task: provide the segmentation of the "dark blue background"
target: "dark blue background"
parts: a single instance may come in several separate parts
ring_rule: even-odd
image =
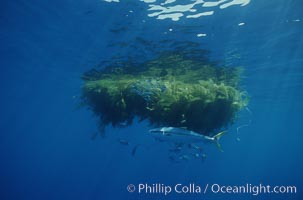
[[[0,90],[0,199],[145,199],[290,199],[302,199],[303,161],[302,157],[303,75],[303,5],[300,0],[252,1],[249,5],[242,7],[234,6],[207,17],[194,20],[182,19],[177,22],[166,20],[161,21],[147,17],[146,5],[139,1],[117,4],[94,0],[56,0],[48,1],[17,0],[13,1],[1,1],[0,6]],[[81,74],[95,66],[103,59],[109,59],[115,55],[140,55],[146,58],[152,56],[142,47],[137,52],[132,48],[108,47],[109,44],[119,41],[136,43],[137,36],[155,42],[165,39],[200,42],[206,49],[211,51],[211,59],[230,65],[240,65],[245,68],[243,84],[251,97],[249,107],[253,114],[242,111],[239,119],[229,130],[229,134],[221,138],[225,152],[221,153],[214,146],[206,146],[207,158],[205,162],[194,160],[177,164],[171,162],[168,158],[167,145],[153,142],[146,134],[149,128],[145,122],[123,129],[107,128],[107,137],[103,139],[99,137],[92,141],[91,137],[96,131],[97,120],[90,111],[83,108],[76,109],[81,89]],[[198,184],[215,183],[233,185],[250,184],[291,185],[297,186],[298,194],[269,194],[257,196],[246,195],[170,195],[166,197],[159,195],[141,195],[127,193],[126,186],[130,183],[136,184],[145,182],[170,184],[194,182]],[[190,25],[198,27],[191,33],[185,33],[183,28]],[[127,139],[131,144],[125,147],[117,142],[119,138]],[[131,156],[132,147],[140,143],[136,156]],[[235,129],[251,120],[251,125],[242,128],[238,134]],[[208,33],[206,38],[197,38],[196,33]],[[245,22],[245,26],[237,26],[241,22]],[[173,32],[168,32],[168,28],[174,28]]]

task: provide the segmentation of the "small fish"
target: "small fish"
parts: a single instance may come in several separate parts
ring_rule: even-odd
[[[94,134],[93,132],[90,138],[91,140],[95,140],[97,138],[98,134],[98,132],[94,132]]]
[[[188,146],[189,148],[197,150],[201,152],[203,151],[203,148],[193,144],[188,144]]]
[[[118,127],[122,128],[128,126],[128,122],[124,121],[125,122],[120,122],[118,125]]]
[[[153,111],[154,109],[155,108],[146,107],[147,110]]]
[[[206,159],[207,155],[206,154],[202,154],[201,157],[203,163]]]
[[[186,123],[186,120],[185,119],[180,122],[181,124]]]
[[[88,10],[84,12],[84,15],[87,15],[93,13],[93,10]]]
[[[181,160],[190,160],[190,157],[187,155],[183,155],[178,158]]]
[[[101,137],[101,138],[105,138],[105,126],[104,125],[100,125],[98,126],[99,134]]]
[[[174,163],[180,163],[180,159],[179,161],[175,156],[169,156],[170,161],[172,161]]]
[[[124,32],[128,30],[128,27],[126,26],[123,27],[115,28],[110,29],[111,32],[114,33],[119,33]]]
[[[129,145],[129,142],[128,141],[123,139],[120,139],[118,140],[121,145]]]
[[[169,149],[170,153],[171,152],[177,153],[181,151],[183,149],[180,147],[175,147],[177,148]]]
[[[176,160],[175,156],[169,156],[169,158],[171,161],[175,161]]]
[[[136,145],[132,150],[132,154],[131,152],[132,156],[135,156],[137,150],[140,145],[139,143],[138,145]]]
[[[200,156],[200,154],[196,153],[191,154],[196,158],[199,158]]]

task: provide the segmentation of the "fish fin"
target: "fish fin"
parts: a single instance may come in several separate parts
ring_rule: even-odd
[[[216,141],[216,145],[218,149],[222,152],[224,152],[224,150],[223,150],[221,145],[218,141],[217,139]]]
[[[213,136],[213,137],[217,142],[221,137],[221,136],[225,134],[227,131],[223,131],[221,132],[220,132]]]
[[[223,135],[228,131],[224,131],[220,132],[214,136],[213,137],[217,147],[221,152],[224,152],[220,143],[219,144],[219,139],[220,139],[222,135]]]

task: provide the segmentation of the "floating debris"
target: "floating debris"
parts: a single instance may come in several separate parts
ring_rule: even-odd
[[[251,122],[251,119],[248,124],[244,124],[236,128],[237,134],[239,133],[239,130],[245,127],[246,127],[250,126]]]
[[[190,130],[206,136],[213,136],[221,130],[235,121],[237,114],[241,109],[245,108],[248,102],[248,94],[240,89],[240,80],[241,68],[237,67],[229,67],[219,66],[205,57],[205,50],[190,50],[182,52],[181,47],[175,52],[166,52],[156,58],[138,64],[134,60],[121,62],[117,65],[113,64],[104,67],[100,70],[93,69],[83,75],[84,82],[82,99],[83,103],[89,106],[92,110],[100,119],[100,127],[104,127],[110,124],[115,127],[123,127],[131,125],[135,116],[142,120],[148,120],[152,126],[163,127],[185,127]],[[148,43],[148,41],[140,40],[141,42]]]

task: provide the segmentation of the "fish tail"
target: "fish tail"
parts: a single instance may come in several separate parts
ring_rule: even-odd
[[[222,135],[223,135],[228,131],[224,131],[220,132],[213,136],[213,137],[215,140],[219,140],[220,139]]]
[[[219,142],[219,141],[222,136],[223,135],[228,131],[223,131],[221,132],[220,132],[214,136],[213,137],[217,147],[221,152],[224,152],[220,143]]]
[[[216,139],[215,143],[216,141],[216,147],[222,152],[224,152],[224,150],[223,150],[221,145]]]

